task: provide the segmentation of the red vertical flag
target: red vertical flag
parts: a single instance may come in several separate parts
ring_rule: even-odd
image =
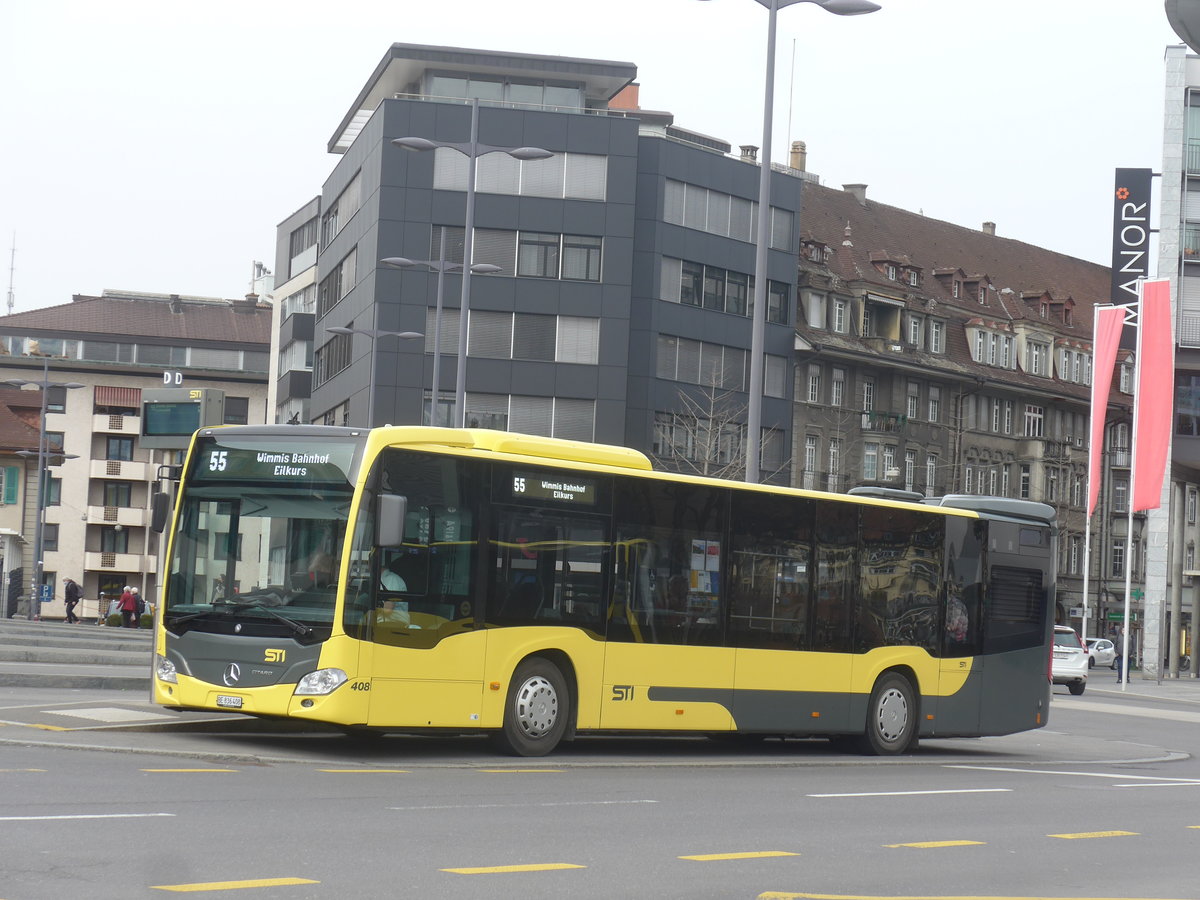
[[[1161,504],[1161,495],[1167,467],[1173,415],[1174,348],[1169,280],[1143,281],[1139,304],[1137,365],[1138,373],[1135,398],[1132,470],[1133,474],[1132,509],[1136,511],[1158,508]]]
[[[1122,306],[1096,308],[1095,313],[1091,394],[1089,460],[1089,485],[1088,516],[1092,515],[1096,507],[1101,481],[1100,468],[1106,412],[1117,351],[1126,314],[1126,308]]]

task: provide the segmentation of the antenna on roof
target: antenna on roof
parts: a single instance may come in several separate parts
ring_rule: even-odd
[[[15,302],[15,297],[13,288],[13,284],[15,267],[15,230],[13,234],[10,256],[10,275],[7,296],[7,312],[9,315],[13,314]]]

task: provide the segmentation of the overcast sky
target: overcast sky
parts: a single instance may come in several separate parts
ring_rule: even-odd
[[[185,4],[152,0],[41,0],[0,3],[0,242],[6,291],[15,232],[14,312],[69,302],[73,294],[96,294],[106,288],[231,298],[247,293],[254,259],[273,267],[276,224],[316,194],[336,161],[325,149],[328,139],[392,41],[628,61],[637,64],[642,107],[673,112],[679,125],[741,145],[761,143],[767,12],[752,0],[451,0],[337,0],[217,0]],[[1161,167],[1164,48],[1179,41],[1167,23],[1161,0],[880,0],[882,12],[841,19],[804,2],[779,12],[774,159],[785,162],[789,139],[806,140],[809,166],[828,186],[866,182],[870,198],[972,228],[994,220],[999,234],[1107,265],[1114,167]]]

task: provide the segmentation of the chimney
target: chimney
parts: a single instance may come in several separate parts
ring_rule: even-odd
[[[242,313],[252,313],[256,311],[258,306],[258,295],[254,293],[248,293],[244,299],[230,301],[232,307],[235,312]]]
[[[757,145],[740,145],[741,157],[742,160],[750,162],[756,162],[759,148]]]
[[[640,86],[637,82],[626,85],[614,96],[608,102],[609,109],[640,110],[640,105],[639,90]]]
[[[982,224],[982,232],[991,236],[995,236],[996,232],[996,222],[986,221]]]
[[[176,314],[182,313],[182,303],[178,294],[170,294],[170,309],[171,313]]]
[[[867,184],[844,184],[843,189],[853,195],[859,204],[865,208],[867,204],[866,196]]]
[[[794,141],[791,143],[790,156],[790,167],[795,170],[806,171],[806,145],[804,141]]]

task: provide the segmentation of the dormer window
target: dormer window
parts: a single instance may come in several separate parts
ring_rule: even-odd
[[[1064,324],[1067,326],[1073,326],[1073,310],[1068,306],[1064,308]]]
[[[985,285],[981,284],[978,290],[978,301],[981,305],[986,303],[986,293],[987,289]]]
[[[955,280],[952,284],[952,296],[956,299],[960,298],[961,292],[961,286],[959,281]]]
[[[917,286],[919,283],[919,278],[918,274],[916,270],[909,270],[908,274],[908,284],[911,286]]]
[[[886,276],[888,279],[893,281],[897,280],[897,268],[895,264],[889,263],[886,266]]]
[[[1041,318],[1045,319],[1049,318],[1049,303],[1042,303],[1040,306],[1040,314]]]

